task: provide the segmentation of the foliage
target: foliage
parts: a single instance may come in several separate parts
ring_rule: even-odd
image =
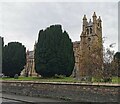
[[[117,58],[115,59],[120,60],[120,52],[116,52],[114,56],[114,58]]]
[[[120,77],[112,77],[112,83],[120,83]]]
[[[116,62],[114,60],[114,48],[113,50],[115,43],[112,43],[108,46],[110,47],[105,48],[104,46],[103,59],[104,59],[103,62],[104,62],[103,65],[104,66],[103,73],[103,80],[108,80],[106,79],[111,80],[111,78],[113,75],[114,77],[117,69]]]
[[[114,50],[112,50],[109,48],[111,47],[107,48],[106,49],[104,52],[104,63],[111,63],[113,59],[114,54]]]
[[[2,68],[2,55],[3,45],[4,41],[3,43],[3,39],[4,38],[0,37],[0,71]]]
[[[120,76],[119,69],[120,71],[120,52],[116,52],[115,54],[113,49],[112,49],[114,44],[116,43],[112,43],[112,44],[108,46],[110,47],[106,49],[106,52],[104,52],[104,79],[106,77],[119,76]]]
[[[16,74],[18,74],[19,75],[21,71],[24,67],[24,66],[26,63],[26,49],[21,43],[17,42],[9,42],[11,43],[7,43],[9,44],[4,46],[6,47],[3,48],[3,67],[2,74],[3,72],[5,76],[15,77],[13,76]]]
[[[113,65],[113,70],[114,68],[113,72],[114,71],[113,75],[115,76],[119,76],[120,78],[120,52],[116,52],[114,56],[114,59],[112,63]]]
[[[48,77],[55,76],[55,74],[59,75],[63,75],[70,76],[72,73],[74,66],[74,60],[73,45],[70,38],[69,37],[67,32],[65,30],[63,33],[61,25],[53,25],[44,30],[40,30],[37,45],[36,43],[35,56],[35,68],[37,73],[44,77]]]
[[[98,82],[102,83],[106,82],[105,83],[107,82],[112,83],[112,77],[110,78],[111,77],[102,78],[98,77],[100,78],[96,77],[97,78],[93,77],[92,80],[92,82],[96,82],[100,83]]]

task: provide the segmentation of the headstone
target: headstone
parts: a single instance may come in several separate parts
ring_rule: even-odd
[[[14,79],[18,79],[19,75],[18,77],[18,74],[15,74]]]

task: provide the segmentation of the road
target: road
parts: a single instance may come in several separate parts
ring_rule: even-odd
[[[14,100],[6,99],[3,98],[2,100],[2,104],[8,104],[6,103],[13,104],[19,103],[20,104],[20,103],[23,104],[23,102],[18,101]]]
[[[28,104],[26,103],[30,104],[34,104],[42,102],[66,102],[64,100],[60,100],[48,98],[44,98],[38,97],[40,98],[36,97],[32,97],[24,96],[9,94],[4,94],[6,93],[2,94],[2,101],[3,103],[1,104],[8,104],[9,101],[9,104],[17,104],[15,103],[24,104]]]

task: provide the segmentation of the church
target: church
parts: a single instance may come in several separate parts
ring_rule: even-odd
[[[99,73],[100,68],[101,69],[102,69],[103,61],[103,52],[102,35],[102,21],[100,15],[97,19],[96,13],[94,12],[92,17],[92,21],[90,18],[89,23],[85,14],[83,18],[82,31],[80,37],[80,41],[73,42],[73,47],[75,58],[75,62],[74,73],[73,71],[74,76],[81,78],[96,75],[94,74]],[[97,72],[96,72],[94,71],[98,70]]]
[[[75,65],[72,76],[74,76],[78,78],[90,77],[96,74],[96,76],[98,72],[99,73],[100,69],[102,69],[103,63],[103,52],[102,35],[102,21],[100,15],[97,19],[96,13],[94,12],[92,17],[92,21],[90,18],[89,23],[85,14],[83,17],[82,31],[80,37],[80,41],[73,42],[73,48],[75,59]],[[27,51],[26,55],[27,59],[27,62],[25,68],[22,72],[21,74],[24,75],[22,74],[28,73],[28,76],[37,76],[37,73],[35,72],[34,65],[34,51]],[[35,46],[34,47],[35,49]],[[97,69],[97,72],[96,71]]]
[[[31,51],[27,50],[26,55],[26,65],[25,65],[23,70],[21,72],[21,76],[38,76],[38,75],[35,70],[35,64],[34,57],[34,53],[36,43],[35,42],[34,49],[33,51]]]

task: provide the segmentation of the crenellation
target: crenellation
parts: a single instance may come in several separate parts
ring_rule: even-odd
[[[99,57],[103,57],[102,50],[103,50],[102,47],[103,49],[102,43],[102,25],[101,23],[102,21],[100,17],[100,15],[98,19],[97,20],[97,16],[95,12],[94,12],[93,16],[91,17],[93,17],[93,21],[90,19],[88,23],[87,20],[86,15],[84,15],[83,20],[83,28],[80,36],[80,40],[79,44],[80,42],[79,47],[78,45],[76,50],[75,44],[76,46],[76,42],[73,43],[73,51],[74,49],[76,63],[75,64],[75,69],[77,70],[76,74],[77,73],[76,75],[79,75],[75,77],[85,77],[89,76],[88,71],[90,70],[86,69],[89,67],[86,67],[88,63],[86,62],[85,61],[90,58],[90,57],[93,53],[93,57],[95,54],[95,57],[98,57],[98,53],[97,55],[95,51],[97,47],[99,47],[101,51],[101,55]],[[102,67],[102,63],[101,61],[101,65]],[[98,25],[99,23],[99,27]],[[101,41],[99,41],[100,39]],[[77,57],[76,55],[77,53]]]

